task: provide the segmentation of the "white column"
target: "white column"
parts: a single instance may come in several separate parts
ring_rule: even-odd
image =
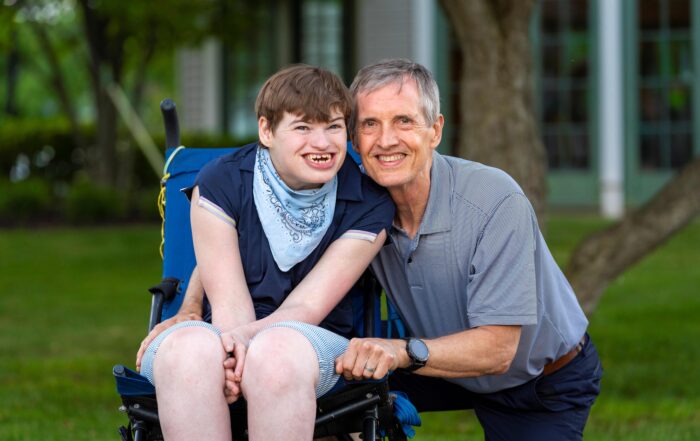
[[[623,80],[622,21],[622,2],[618,0],[604,0],[598,2],[599,14],[599,48],[600,58],[599,62],[600,82],[598,102],[600,123],[600,137],[599,141],[600,157],[600,189],[601,213],[605,218],[614,219],[620,218],[624,213],[625,202],[624,197],[624,114]]]
[[[412,22],[412,31],[410,34],[412,38],[412,57],[414,61],[423,65],[435,74],[435,16],[436,0],[411,0]]]
[[[178,76],[179,102],[177,102],[181,128],[191,130],[215,132],[221,129],[222,104],[221,43],[212,38],[204,42],[202,46],[194,48],[179,49],[178,54],[177,70]]]

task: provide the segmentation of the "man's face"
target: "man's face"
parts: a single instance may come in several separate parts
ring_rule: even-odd
[[[357,124],[355,136],[355,147],[360,154],[367,174],[379,184],[390,189],[409,189],[413,186],[422,182],[429,183],[430,169],[432,162],[432,150],[438,146],[441,138],[443,121],[442,114],[432,126],[427,125],[424,117],[417,86],[413,80],[406,80],[402,83],[392,83],[370,92],[358,94],[356,98],[357,112]]]

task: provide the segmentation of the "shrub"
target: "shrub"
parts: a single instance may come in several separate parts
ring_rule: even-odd
[[[79,224],[107,222],[112,222],[124,219],[126,210],[124,198],[114,189],[104,187],[91,182],[87,178],[81,177],[74,181],[67,193],[65,201],[65,217],[69,222]]]
[[[160,189],[158,185],[153,185],[137,191],[135,195],[132,195],[131,204],[129,211],[129,217],[132,219],[142,221],[160,221],[160,216],[157,203],[159,191]]]
[[[85,157],[84,152],[78,152],[74,144],[72,135],[67,123],[61,120],[34,120],[19,119],[15,120],[5,120],[0,126],[0,170],[4,176],[7,176],[21,154],[30,159],[31,176],[40,176],[52,181],[59,180],[70,182],[75,172],[83,166],[80,159]],[[89,137],[94,136],[94,128],[86,126],[84,130],[84,136]],[[51,153],[48,158],[46,152]]]
[[[55,204],[52,201],[51,189],[49,185],[45,180],[34,178],[16,182],[0,181],[0,223],[12,225],[25,224],[30,221],[42,220],[48,217],[52,212]]]

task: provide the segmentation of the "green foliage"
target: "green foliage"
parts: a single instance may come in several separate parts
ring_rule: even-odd
[[[53,212],[54,207],[52,203],[51,190],[47,182],[38,178],[34,178],[14,183],[7,181],[0,181],[0,224],[25,224],[29,221],[37,219],[44,219],[50,216]]]
[[[117,191],[101,188],[89,189],[90,184],[78,176],[85,171],[87,153],[76,147],[67,121],[59,119],[4,119],[0,125],[0,182],[9,180],[18,163],[22,163],[27,175],[19,178],[19,182],[12,184],[4,183],[0,197],[0,224],[10,225],[32,221],[50,220],[54,222],[65,220],[82,223],[124,219],[155,220],[159,219],[155,204],[160,177],[155,174],[141,152],[137,149],[132,179],[133,187],[129,195],[117,195]],[[253,140],[242,140],[227,136],[198,133],[184,133],[183,138],[190,146],[209,147],[227,147],[243,145]],[[94,126],[83,126],[83,132],[86,137],[93,136]],[[155,145],[165,145],[164,135],[154,136]],[[50,210],[43,201],[50,198]],[[70,187],[65,204],[62,198]],[[29,178],[29,183],[21,183],[24,178]],[[108,208],[110,201],[114,202],[112,208]],[[28,201],[20,201],[26,196]],[[59,194],[61,198],[52,198]],[[49,196],[38,196],[45,193]]]
[[[57,181],[70,182],[74,173],[84,165],[86,153],[76,149],[70,129],[66,121],[59,119],[15,119],[5,120],[0,125],[0,172],[7,177],[20,156],[24,155],[30,162],[30,176],[39,176],[52,182]],[[89,136],[94,133],[94,126],[83,126],[84,135]]]
[[[157,199],[160,189],[160,185],[153,185],[137,191],[127,209],[129,219],[136,219],[142,221],[160,221],[161,219],[158,209]]]
[[[68,191],[65,202],[65,212],[67,220],[75,224],[85,224],[105,222],[112,222],[124,219],[126,212],[126,207],[124,197],[114,189],[97,185],[85,178],[81,177],[75,181]]]

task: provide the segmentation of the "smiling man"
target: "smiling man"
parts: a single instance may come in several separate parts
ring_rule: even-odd
[[[355,101],[349,127],[367,174],[388,190],[397,207],[388,242],[372,263],[373,270],[400,313],[412,337],[406,340],[352,339],[347,352],[336,360],[336,371],[348,378],[378,378],[398,369],[390,378],[392,388],[405,391],[420,411],[474,408],[488,440],[580,440],[590,409],[598,394],[602,371],[596,349],[585,331],[588,323],[571,288],[552,257],[539,230],[532,207],[516,182],[502,171],[478,163],[438,154],[435,150],[441,141],[444,119],[440,113],[438,87],[428,69],[407,60],[386,60],[360,70],[350,88]]]

